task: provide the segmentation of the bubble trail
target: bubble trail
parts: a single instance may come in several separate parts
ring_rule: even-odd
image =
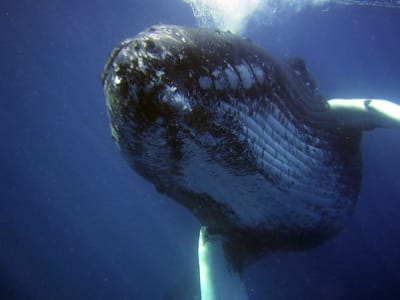
[[[250,19],[256,19],[263,23],[273,23],[292,13],[296,13],[308,7],[325,6],[329,4],[348,5],[370,6],[392,8],[400,8],[400,0],[367,1],[359,0],[181,0],[190,5],[197,20],[199,26],[217,28],[224,30],[229,30],[235,33],[241,33],[245,31]]]

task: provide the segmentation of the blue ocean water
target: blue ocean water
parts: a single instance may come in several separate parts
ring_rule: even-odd
[[[199,224],[189,213],[166,197],[157,193],[154,188],[131,170],[120,156],[110,136],[102,89],[99,77],[109,53],[119,42],[153,24],[163,23],[195,26],[191,8],[180,0],[50,1],[4,0],[0,10],[1,56],[0,89],[0,151],[0,299],[199,299],[197,283],[197,240]],[[354,216],[344,231],[336,238],[320,247],[302,253],[278,253],[267,256],[250,267],[244,275],[251,299],[400,299],[400,179],[399,174],[400,132],[392,130],[376,130],[365,135],[362,144],[364,166],[362,195]],[[304,58],[322,93],[328,97],[373,97],[400,100],[400,10],[365,6],[332,6],[327,9],[309,8],[275,24],[250,23],[245,34],[278,58],[299,56]]]

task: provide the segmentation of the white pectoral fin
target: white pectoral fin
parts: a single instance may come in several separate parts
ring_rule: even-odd
[[[224,246],[224,238],[218,235],[209,235],[206,228],[202,227],[200,231],[198,251],[200,275],[201,300],[248,300],[245,284],[240,275],[233,267],[225,253]]]
[[[329,109],[334,115],[339,124],[345,127],[354,127],[370,129],[375,128],[393,128],[400,129],[400,104],[392,101],[381,99],[331,99],[327,101]]]

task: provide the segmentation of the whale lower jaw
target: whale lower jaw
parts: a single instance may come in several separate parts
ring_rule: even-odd
[[[158,143],[141,145],[141,154],[134,157],[129,153],[131,163],[136,171],[154,184],[159,192],[167,195],[184,206],[196,216],[202,224],[233,239],[242,240],[259,251],[266,249],[280,249],[299,250],[318,245],[330,238],[342,229],[352,212],[357,196],[344,190],[334,179],[326,192],[322,189],[327,187],[322,185],[313,191],[312,186],[317,186],[319,182],[317,175],[306,179],[315,183],[307,189],[307,185],[294,183],[289,187],[278,173],[273,174],[277,177],[272,177],[257,168],[257,161],[253,154],[242,161],[236,160],[233,166],[223,160],[219,161],[214,159],[220,152],[212,152],[190,139],[182,139],[179,153],[165,145],[161,147]],[[179,161],[167,161],[164,157],[172,157],[180,154]],[[240,152],[237,156],[247,157]],[[149,169],[149,163],[153,166]],[[335,190],[334,184],[338,184]]]

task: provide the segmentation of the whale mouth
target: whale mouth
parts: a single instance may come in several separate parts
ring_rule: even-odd
[[[124,156],[135,171],[155,185],[159,191],[169,196],[190,210],[210,231],[224,234],[233,239],[247,239],[246,244],[259,247],[297,249],[317,244],[332,236],[341,229],[357,201],[360,187],[361,169],[359,150],[360,131],[346,132],[324,125],[330,122],[325,113],[326,105],[301,61],[296,59],[288,64],[277,62],[262,50],[245,39],[229,33],[211,30],[162,25],[152,27],[132,39],[128,39],[113,51],[102,75],[112,135]]]

